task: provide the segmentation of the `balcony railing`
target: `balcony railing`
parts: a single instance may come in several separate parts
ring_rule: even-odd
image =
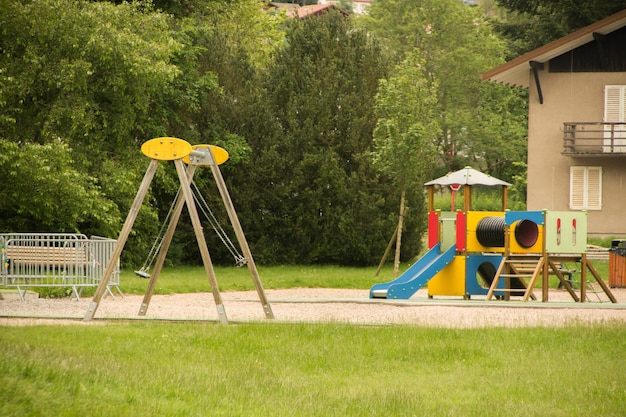
[[[563,154],[573,156],[598,156],[602,155],[611,156],[626,156],[626,122],[613,122],[609,123],[597,122],[565,122],[563,129],[564,134],[563,139]]]

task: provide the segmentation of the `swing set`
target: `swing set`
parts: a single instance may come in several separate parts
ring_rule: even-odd
[[[241,253],[239,249],[232,241],[216,217],[200,191],[196,183],[192,180],[191,184],[193,193],[194,201],[206,220],[234,259],[235,266],[240,267],[247,264],[247,259]],[[162,246],[163,241],[167,227],[171,220],[172,214],[174,212],[175,204],[180,195],[181,189],[179,188],[177,193],[163,222],[156,238],[142,266],[139,270],[133,271],[139,278],[151,279],[150,271]]]
[[[145,316],[167,253],[184,206],[187,206],[217,310],[219,319],[222,324],[228,324],[228,320],[219,290],[215,273],[204,235],[197,205],[234,258],[237,266],[247,265],[267,319],[273,319],[274,315],[265,294],[259,275],[233,204],[218,166],[228,160],[228,153],[222,148],[211,145],[192,145],[181,139],[169,137],[154,138],[144,143],[141,148],[143,154],[148,156],[151,160],[119,236],[111,259],[117,259],[121,254],[156,171],[159,161],[173,161],[180,181],[180,187],[158,235],[144,264],[135,274],[150,280],[139,311],[139,316]],[[197,167],[210,167],[241,250],[237,249],[215,217],[193,181],[194,175]],[[110,262],[87,310],[84,321],[92,320],[97,310],[115,266]]]

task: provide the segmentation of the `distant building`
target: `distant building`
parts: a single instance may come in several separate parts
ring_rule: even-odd
[[[314,5],[300,6],[296,4],[291,3],[271,2],[267,2],[267,8],[272,8],[278,10],[285,10],[287,17],[295,18],[296,17],[301,19],[310,16],[317,15],[326,11],[332,8],[336,8],[340,10],[345,16],[350,14],[339,8],[334,4],[320,4]]]
[[[529,89],[527,206],[528,210],[588,210],[588,234],[599,236],[626,236],[626,9],[602,20],[534,50],[482,74],[484,80],[522,87]]]
[[[352,8],[352,12],[355,14],[364,14],[372,2],[372,0],[354,0],[351,2]],[[341,2],[334,0],[319,0],[318,5],[331,4],[335,5],[339,7]]]

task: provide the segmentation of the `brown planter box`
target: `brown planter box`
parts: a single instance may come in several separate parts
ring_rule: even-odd
[[[626,247],[624,247],[626,241],[619,241],[613,240],[611,249],[609,251],[609,287],[626,287]]]

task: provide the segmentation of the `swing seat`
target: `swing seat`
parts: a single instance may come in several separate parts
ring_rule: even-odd
[[[145,271],[141,270],[137,270],[139,271],[134,271],[134,272],[138,277],[148,279],[151,277],[149,273]]]

